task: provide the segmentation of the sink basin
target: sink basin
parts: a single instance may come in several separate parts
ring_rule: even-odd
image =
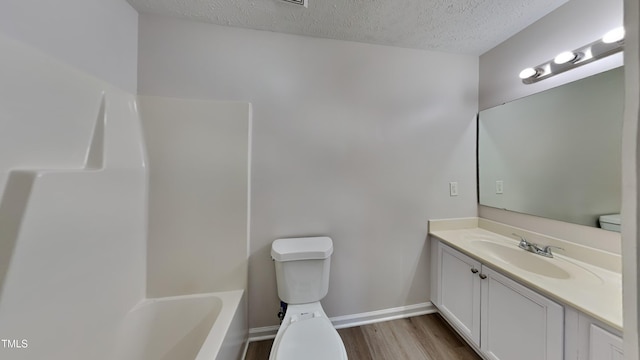
[[[526,251],[512,245],[502,244],[485,240],[472,240],[470,244],[472,247],[483,252],[492,257],[526,271],[548,277],[559,279],[567,279],[572,276],[568,271],[554,263],[554,259],[546,258]]]

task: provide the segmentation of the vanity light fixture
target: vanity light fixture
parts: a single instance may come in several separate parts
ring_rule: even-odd
[[[600,39],[582,47],[572,51],[566,51],[559,54],[552,60],[534,67],[527,68],[521,71],[519,76],[524,84],[531,84],[561,73],[597,60],[613,54],[622,51],[624,46],[624,38],[625,32],[623,26],[610,31]]]
[[[541,71],[539,69],[533,68],[526,68],[520,72],[519,77],[522,79],[532,78],[537,76],[540,75]]]
[[[554,63],[557,64],[564,64],[577,61],[579,58],[578,54],[576,52],[568,51],[564,51],[556,56],[554,59]]]
[[[602,38],[602,42],[608,44],[618,42],[623,40],[625,36],[625,31],[624,27],[620,27],[607,32]]]

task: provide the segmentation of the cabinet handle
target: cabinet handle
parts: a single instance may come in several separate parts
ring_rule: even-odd
[[[471,272],[475,274],[479,272],[479,270],[475,268],[473,268],[472,267]]]
[[[482,279],[486,279],[487,277],[487,275],[483,274],[479,274],[479,277]]]

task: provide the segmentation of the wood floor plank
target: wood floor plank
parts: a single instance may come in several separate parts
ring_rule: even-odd
[[[353,327],[337,330],[343,340],[347,353],[348,359],[370,359],[371,356],[364,333],[362,331],[362,327]]]
[[[337,330],[343,340],[349,360],[482,360],[462,339],[438,313],[414,317]],[[273,340],[250,342],[245,360],[268,360],[269,354]]]
[[[474,360],[480,359],[473,349],[467,345],[451,327],[444,321],[439,314],[431,314],[433,315],[410,318],[410,320],[414,326],[415,332],[430,359]]]
[[[394,321],[377,323],[371,325],[363,326],[363,332],[371,353],[371,360],[397,359],[425,359],[415,351],[420,351],[408,341],[402,341],[406,338],[399,334],[398,321]]]
[[[421,340],[414,330],[414,327],[411,323],[410,319],[407,318],[383,323],[390,327],[393,331],[394,337],[393,337],[397,350],[394,354],[395,358],[425,360],[430,359],[424,348],[421,344]]]
[[[372,324],[370,325],[362,326],[361,328],[364,335],[367,347],[369,354],[369,359],[379,359],[383,358],[388,355],[390,349],[386,349],[385,345],[382,340],[384,335],[380,334],[379,324]],[[351,339],[342,339],[345,341],[349,341]]]
[[[251,342],[248,347],[246,355],[244,360],[268,360],[273,342],[273,340],[265,340],[263,341]]]

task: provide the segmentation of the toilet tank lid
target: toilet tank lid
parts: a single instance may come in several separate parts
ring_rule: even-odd
[[[274,260],[279,262],[301,260],[325,259],[332,255],[333,249],[332,240],[328,237],[304,237],[302,238],[295,238],[277,239],[272,244],[271,255]]]
[[[599,221],[602,223],[607,223],[611,224],[620,225],[621,223],[621,219],[620,214],[610,214],[608,215],[603,215],[599,217]]]

